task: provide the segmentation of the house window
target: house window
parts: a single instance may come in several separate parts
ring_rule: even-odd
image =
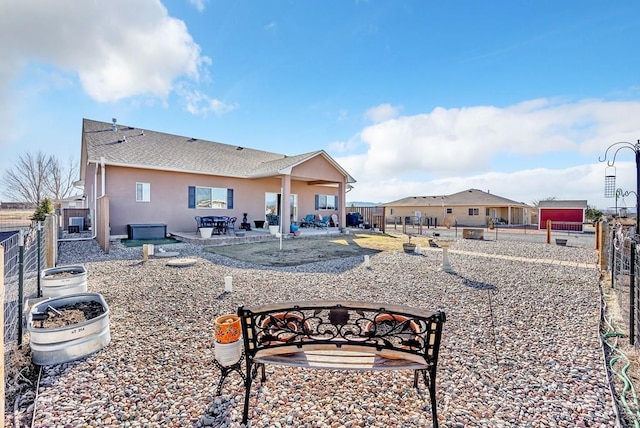
[[[490,210],[491,209],[487,208],[485,210],[485,216],[489,216],[490,214]]]
[[[390,215],[394,216],[393,215],[395,214],[395,210],[396,209],[392,208],[390,210]]]
[[[136,182],[136,202],[150,202],[150,183],[142,183],[138,182],[137,184]]]
[[[446,214],[453,214],[453,209],[451,208],[446,208]]]
[[[322,195],[318,194],[320,195],[316,195],[316,210],[337,210],[337,196],[333,195]]]
[[[479,215],[479,209],[477,208],[469,208],[468,211],[468,215],[471,216],[475,216]]]
[[[188,203],[189,208],[216,209],[233,209],[233,189],[221,188],[201,187],[189,186]]]

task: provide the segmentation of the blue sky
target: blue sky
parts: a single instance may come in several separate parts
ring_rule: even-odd
[[[82,117],[109,122],[115,117],[120,124],[287,154],[324,149],[357,180],[347,201],[387,202],[407,196],[446,194],[476,188],[526,203],[547,198],[584,199],[597,208],[613,207],[616,200],[603,198],[605,163],[599,162],[608,146],[619,141],[636,142],[640,137],[640,1],[558,1],[361,1],[333,0],[314,1],[114,0],[79,1],[5,0],[0,3],[0,38],[9,42],[0,44],[1,174],[21,153],[41,150],[63,159],[79,158]],[[621,150],[615,163],[618,188],[636,189],[633,150]],[[636,205],[633,195],[617,204]]]

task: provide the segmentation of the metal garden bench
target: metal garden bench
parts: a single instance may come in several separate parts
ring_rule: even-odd
[[[434,427],[438,426],[436,402],[436,371],[445,313],[441,311],[430,313],[404,306],[352,301],[309,301],[270,304],[248,308],[240,307],[238,311],[241,321],[246,361],[245,396],[243,415],[243,424],[248,420],[249,400],[252,383],[260,369],[262,382],[266,381],[265,364],[310,368],[368,371],[373,370],[414,370],[413,385],[418,390],[419,377],[423,379],[429,392]]]

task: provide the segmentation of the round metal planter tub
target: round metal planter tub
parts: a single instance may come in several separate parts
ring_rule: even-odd
[[[72,265],[68,266],[62,266],[43,270],[41,274],[42,294],[43,297],[57,297],[71,294],[87,292],[87,271],[85,267],[81,265]]]
[[[98,293],[77,293],[63,296],[47,299],[33,306],[28,315],[27,328],[30,334],[30,343],[33,362],[37,365],[47,365],[58,364],[79,359],[100,350],[110,342],[109,314],[110,312],[107,304],[102,295]],[[97,316],[78,323],[57,327],[39,327],[42,321],[34,319],[43,314],[52,315],[78,303],[90,303],[95,302],[102,306],[103,312]]]

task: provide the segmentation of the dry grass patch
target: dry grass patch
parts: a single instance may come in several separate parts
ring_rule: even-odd
[[[402,250],[402,243],[408,241],[407,237],[403,235],[373,234],[364,234],[341,235],[337,237],[315,237],[293,238],[283,239],[281,249],[279,239],[250,243],[216,246],[206,247],[206,251],[231,258],[264,266],[293,266],[341,258],[369,255],[384,251],[397,251]],[[428,245],[427,240],[417,238],[411,241],[421,245]]]

